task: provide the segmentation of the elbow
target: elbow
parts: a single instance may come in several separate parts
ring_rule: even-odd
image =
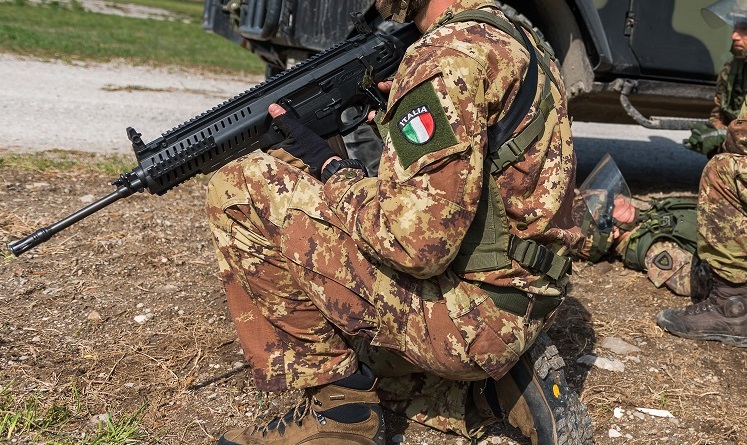
[[[410,263],[407,267],[407,272],[415,277],[419,279],[428,279],[443,274],[449,266],[453,260],[456,252],[445,252],[441,249],[425,249],[425,251],[421,251],[419,255],[414,255],[410,257]]]

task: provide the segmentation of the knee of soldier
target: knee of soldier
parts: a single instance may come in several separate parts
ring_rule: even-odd
[[[703,171],[703,177],[707,173],[711,175],[714,174],[721,176],[726,175],[732,177],[736,169],[735,155],[731,153],[720,153],[712,157],[706,165]]]
[[[711,158],[704,168],[701,176],[702,186],[722,186],[726,184],[732,183],[737,174],[739,168],[738,163],[739,159],[736,155],[729,153],[720,153]]]
[[[206,208],[209,222],[214,225],[223,217],[227,207],[236,202],[249,202],[251,195],[248,189],[248,178],[255,174],[261,174],[261,165],[264,154],[256,153],[246,156],[226,164],[213,174],[208,183],[206,198]]]

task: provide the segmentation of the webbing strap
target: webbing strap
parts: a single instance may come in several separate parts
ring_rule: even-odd
[[[477,286],[488,294],[491,299],[498,308],[512,313],[519,316],[525,316],[529,310],[529,318],[534,319],[539,319],[544,318],[552,313],[563,301],[564,297],[541,296],[528,293],[519,289],[495,286],[484,282],[477,283]]]
[[[522,28],[484,10],[471,10],[461,12],[444,21],[442,24],[463,21],[475,21],[487,23],[510,35],[516,40],[522,43],[529,53],[530,59],[524,80],[521,84],[511,107],[501,120],[488,127],[488,142],[489,148],[488,159],[492,160],[491,173],[500,172],[521,158],[534,140],[543,132],[547,118],[554,105],[549,82],[545,81],[538,110],[533,120],[515,137],[511,137],[528,113],[533,103],[538,86],[538,69],[542,66],[543,73],[555,83],[556,81],[550,70],[550,52],[545,49],[544,45],[532,31],[532,35],[536,43],[543,48],[541,60],[538,60],[538,50],[531,42]]]
[[[481,9],[461,12],[442,21],[441,25],[454,22],[474,21],[487,23],[508,34],[516,40],[522,43],[529,53],[530,58],[525,77],[510,108],[501,120],[488,127],[488,152],[485,163],[491,163],[490,174],[502,171],[521,157],[532,143],[544,130],[547,118],[555,106],[550,85],[557,82],[550,70],[551,53],[532,30],[531,34],[535,41],[543,49],[541,62],[538,58],[539,51],[530,41],[526,33],[521,27]],[[522,266],[538,270],[554,280],[558,280],[571,273],[572,262],[570,258],[558,255],[546,247],[531,240],[523,240],[514,235],[510,235],[508,255]],[[549,81],[545,81],[537,112],[531,122],[515,137],[511,137],[530,110],[538,89],[538,73],[540,66]],[[478,261],[485,258],[472,255],[467,259],[476,267]],[[516,298],[511,297],[508,302],[503,300],[502,306],[514,305]],[[483,192],[481,201],[495,198]],[[484,180],[490,180],[489,174]]]
[[[544,130],[546,122],[550,112],[554,106],[554,100],[549,89],[549,82],[546,82],[538,112],[534,119],[515,137],[508,140],[496,148],[491,143],[489,157],[492,162],[491,173],[500,172],[521,158],[535,139],[541,135]],[[493,138],[489,140],[492,142]]]
[[[572,272],[572,261],[570,257],[561,256],[556,254],[546,247],[531,240],[525,240],[511,234],[509,245],[509,255],[523,266],[538,270],[555,280],[557,280]]]

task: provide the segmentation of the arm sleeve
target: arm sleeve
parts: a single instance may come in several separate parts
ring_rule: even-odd
[[[453,50],[432,48],[422,52],[421,63],[409,63],[408,71],[397,77],[406,79],[402,84],[395,83],[385,119],[388,131],[384,138],[385,145],[379,178],[366,178],[353,170],[335,175],[324,185],[325,198],[333,210],[344,223],[362,251],[373,259],[420,278],[427,278],[443,273],[455,257],[476,210],[481,188],[484,150],[483,143],[488,111],[485,102],[485,69],[471,57]],[[413,135],[411,125],[417,119],[420,133]],[[430,119],[432,128],[427,128]]]

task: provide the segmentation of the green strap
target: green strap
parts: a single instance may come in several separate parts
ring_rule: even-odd
[[[491,173],[501,172],[522,157],[529,147],[543,132],[549,115],[555,104],[550,87],[550,82],[546,81],[542,92],[538,111],[533,119],[518,135],[505,141],[498,147],[490,146],[489,158],[492,162]],[[552,55],[542,39],[529,27],[530,32],[537,46],[532,45],[519,29],[510,22],[489,12],[482,10],[471,10],[461,12],[444,20],[441,24],[469,21],[475,21],[489,24],[508,34],[523,45],[532,57],[530,62],[539,65],[545,75],[557,86],[557,81],[550,70],[550,62]],[[534,92],[520,90],[520,95],[528,93],[532,95],[524,100],[534,100]],[[512,107],[504,117],[504,121],[512,113],[519,112]],[[520,103],[522,98],[517,97],[515,101]],[[517,120],[516,125],[521,121]],[[505,137],[509,136],[508,131]]]
[[[550,112],[554,107],[554,100],[549,89],[549,83],[546,81],[543,91],[543,97],[540,103],[538,112],[534,119],[516,136],[491,152],[489,156],[492,162],[491,173],[494,173],[502,171],[522,157],[534,140],[541,135],[544,130],[546,122]]]
[[[523,45],[530,53],[530,69],[527,75],[533,78],[524,80],[534,85],[531,91],[521,87],[518,95],[514,102],[524,102],[526,109],[533,100],[536,93],[537,66],[541,67],[544,75],[552,81],[545,81],[536,115],[528,125],[516,136],[505,141],[497,148],[490,145],[486,163],[490,162],[490,175],[486,175],[476,217],[465,238],[471,242],[463,242],[460,252],[452,265],[457,272],[489,270],[506,265],[503,260],[507,255],[525,267],[538,270],[554,280],[558,280],[571,272],[572,262],[570,258],[558,255],[546,247],[530,240],[523,240],[513,235],[508,236],[508,249],[506,253],[505,235],[494,239],[496,227],[503,226],[497,219],[501,216],[497,202],[498,197],[493,187],[492,174],[501,171],[524,155],[529,146],[544,130],[547,119],[555,105],[550,85],[558,83],[550,71],[550,61],[553,53],[531,28],[531,35],[539,49],[532,45],[524,32],[511,22],[484,10],[472,10],[461,12],[453,16],[447,16],[439,25],[456,22],[474,21],[487,23],[508,34]],[[515,114],[520,112],[525,115],[525,110],[518,111],[519,106],[515,103],[504,117],[518,118]],[[517,299],[512,297],[508,301],[496,302],[499,307],[516,306]],[[517,119],[510,131],[512,133],[522,119]],[[528,299],[525,296],[519,299],[524,303],[525,310]]]
[[[506,287],[499,287],[484,282],[474,283],[482,290],[487,293],[496,306],[501,309],[519,316],[525,316],[530,309],[529,318],[534,319],[539,319],[544,318],[552,313],[563,301],[563,297],[541,296],[528,293],[519,289]]]
[[[518,32],[518,31],[509,21],[484,10],[476,9],[478,10],[469,10],[460,12],[450,17],[448,16],[439,24],[443,25],[456,22],[477,21],[475,22],[487,23],[512,36],[515,40],[522,41],[522,38]]]
[[[566,275],[570,275],[572,271],[572,260],[568,257],[556,254],[546,247],[531,240],[525,240],[511,234],[509,245],[509,255],[523,266],[538,270],[553,279],[558,280]]]

